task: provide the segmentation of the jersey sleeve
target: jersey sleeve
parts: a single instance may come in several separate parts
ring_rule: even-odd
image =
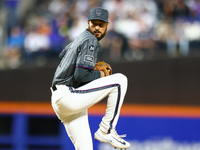
[[[69,49],[72,44],[73,43],[69,43],[60,53],[58,57],[59,57],[59,60],[63,60],[62,59],[66,53],[68,49]]]
[[[81,46],[80,44],[78,56],[77,58],[76,67],[84,68],[93,70],[96,62],[97,60],[97,56],[100,46],[97,40],[95,39],[90,39],[86,40]]]

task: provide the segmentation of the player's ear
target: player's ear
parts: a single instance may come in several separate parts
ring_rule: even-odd
[[[109,28],[110,22],[107,23],[107,28]]]
[[[89,26],[89,20],[87,21],[88,23]]]

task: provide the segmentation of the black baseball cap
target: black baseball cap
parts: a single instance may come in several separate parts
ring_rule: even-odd
[[[101,20],[107,22],[109,22],[109,15],[107,10],[106,9],[98,8],[92,8],[90,11],[88,16],[88,20]]]

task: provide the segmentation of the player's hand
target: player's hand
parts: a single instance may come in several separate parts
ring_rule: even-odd
[[[101,75],[101,77],[104,77],[109,75],[103,71],[100,71]]]
[[[107,76],[112,74],[112,70],[111,66],[107,63],[106,63],[103,61],[96,63],[95,66],[94,70],[97,70],[101,72],[101,77]]]

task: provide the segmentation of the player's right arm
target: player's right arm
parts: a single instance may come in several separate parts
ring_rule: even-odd
[[[62,59],[66,53],[67,51],[70,47],[72,43],[70,43],[60,52],[59,56],[59,60],[63,60]]]

